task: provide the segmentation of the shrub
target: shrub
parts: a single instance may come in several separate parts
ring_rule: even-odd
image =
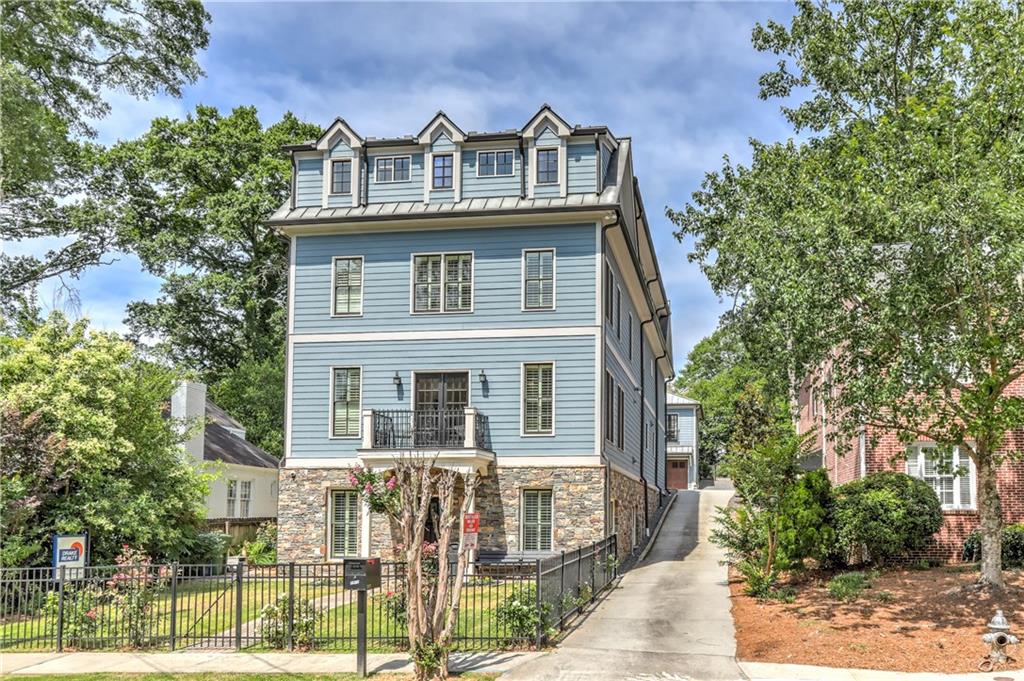
[[[404,590],[399,591],[388,591],[380,595],[375,597],[381,605],[386,617],[393,622],[402,625],[406,624],[407,604],[406,594]]]
[[[242,549],[247,561],[256,565],[271,565],[276,563],[277,559],[276,549],[277,537],[277,525],[273,522],[265,522],[260,525],[253,539],[245,542]]]
[[[834,525],[834,499],[831,484],[824,469],[801,474],[795,485],[786,493],[782,504],[779,537],[779,551],[783,558],[783,563],[801,567],[803,560],[809,558],[826,565],[835,562],[835,547],[836,533]]]
[[[221,532],[209,532],[199,533],[188,545],[180,558],[181,563],[192,565],[215,565],[215,571],[220,572],[226,561],[227,549],[230,536]]]
[[[923,548],[927,540],[940,529],[942,522],[941,506],[933,490],[923,481],[902,473],[882,472],[836,487],[835,514],[839,543],[848,557],[855,558],[864,553],[869,560],[878,562]]]
[[[1011,567],[1024,567],[1024,523],[1005,526],[1002,531],[1002,560],[1004,568]],[[964,542],[962,553],[962,560],[969,562],[978,562],[981,558],[981,538],[979,530],[975,530],[968,535]]]
[[[847,572],[836,576],[829,581],[827,585],[827,589],[831,597],[837,600],[848,602],[852,602],[860,596],[861,592],[871,587],[871,583],[868,577],[862,572]]]
[[[266,606],[261,610],[259,628],[261,639],[272,648],[282,649],[288,646],[288,621],[290,596],[284,595],[277,598],[274,603]],[[315,607],[311,601],[297,599],[294,605],[292,634],[295,648],[306,650],[313,648],[315,641],[316,627],[322,616],[322,610]]]
[[[67,587],[64,594],[63,623],[63,645],[69,648],[82,648],[97,631],[103,622],[101,603],[101,591],[93,587]],[[60,608],[60,597],[58,591],[48,591],[42,610],[50,628],[49,635],[56,637],[56,625]]]
[[[537,596],[536,587],[530,583],[516,588],[499,604],[495,611],[498,624],[508,632],[510,638],[519,639],[528,639],[535,636],[538,625],[545,629],[548,627],[548,615],[550,611],[550,605],[544,603],[539,613],[536,600]]]

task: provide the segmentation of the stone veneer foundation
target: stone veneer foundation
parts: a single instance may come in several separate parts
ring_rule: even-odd
[[[644,506],[643,483],[612,469],[610,483],[610,497],[615,505],[615,527],[611,529],[618,535],[617,552],[621,559],[633,551],[637,543],[642,542],[644,529]],[[648,518],[652,518],[660,503],[660,493],[656,488],[648,485],[647,503],[648,507]],[[638,524],[635,535],[639,541],[634,543],[633,522]]]

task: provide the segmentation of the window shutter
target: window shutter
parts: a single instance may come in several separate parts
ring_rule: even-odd
[[[337,437],[354,436],[359,435],[360,403],[360,378],[361,370],[357,368],[335,369],[334,382],[334,410],[333,435]]]
[[[527,551],[533,551],[538,550],[539,543],[538,528],[538,499],[536,493],[532,491],[525,491],[523,497],[523,549]]]
[[[961,455],[957,449],[958,464],[962,472],[958,479],[959,483],[959,505],[963,508],[969,508],[973,506],[973,487],[974,471],[973,464],[968,455]]]
[[[538,532],[540,541],[539,546],[540,550],[550,551],[552,547],[552,492],[548,490],[538,492],[538,519],[539,525]]]
[[[912,477],[918,478],[921,477],[919,462],[919,452],[915,449],[909,449],[907,455],[907,474]]]
[[[356,314],[361,313],[362,293],[362,258],[345,258],[335,260],[335,314]]]
[[[333,509],[331,541],[331,557],[338,558],[357,555],[358,551],[356,538],[358,523],[358,497],[354,491],[335,491],[332,495],[332,505]]]

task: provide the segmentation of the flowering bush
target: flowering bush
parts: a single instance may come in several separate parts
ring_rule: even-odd
[[[259,630],[262,640],[272,648],[282,649],[288,646],[288,633],[289,595],[282,595],[274,603],[266,606],[261,610]],[[293,624],[292,631],[294,646],[302,651],[313,648],[315,642],[316,628],[322,616],[322,610],[315,607],[312,601],[304,600],[296,600],[293,607]]]
[[[398,591],[388,591],[376,597],[388,619],[397,624],[405,624],[407,609],[407,601],[406,594],[404,590]]]
[[[398,480],[394,472],[390,470],[378,473],[356,464],[349,473],[349,481],[366,501],[373,512],[393,515],[397,512],[400,502],[400,493],[398,487]]]
[[[160,580],[169,576],[167,566],[153,567],[151,556],[140,550],[131,548],[128,544],[124,544],[116,560],[118,571],[108,580],[107,585],[114,593],[113,602],[119,613],[119,621],[124,631],[125,638],[131,647],[141,647],[145,645],[154,601]]]
[[[97,589],[88,587],[79,589],[70,587],[65,589],[64,596],[63,646],[70,648],[83,648],[91,637],[93,637],[103,622],[100,606],[101,592]],[[42,609],[51,628],[51,635],[56,636],[56,624],[60,607],[60,597],[58,591],[49,591]]]

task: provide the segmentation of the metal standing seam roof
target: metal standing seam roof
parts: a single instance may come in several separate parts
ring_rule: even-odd
[[[676,393],[669,390],[666,395],[666,406],[701,406],[698,401]]]

